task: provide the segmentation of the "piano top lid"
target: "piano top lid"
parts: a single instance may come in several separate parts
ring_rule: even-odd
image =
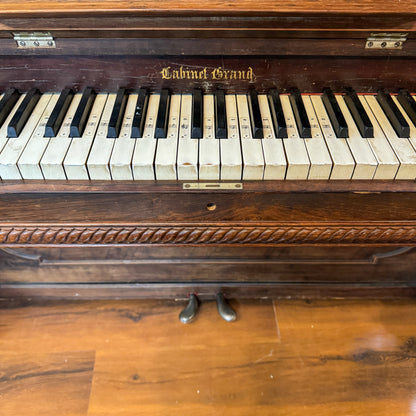
[[[189,15],[234,15],[238,16],[250,14],[259,15],[308,15],[327,14],[360,15],[376,14],[387,15],[407,15],[416,14],[416,1],[392,0],[282,0],[229,0],[225,2],[221,0],[117,0],[98,0],[93,2],[86,0],[74,0],[70,1],[60,0],[1,0],[0,5],[0,16],[33,15],[50,15],[54,14],[65,15],[84,15],[88,13],[100,13],[134,15],[170,14],[169,13]]]
[[[395,32],[408,34],[408,38],[416,38],[416,0],[225,0],[133,0],[99,0],[95,1],[81,0],[0,0],[0,38],[10,37],[13,32],[47,31],[56,36],[69,38],[98,37],[162,37],[166,38],[213,37],[304,37],[315,38],[324,37],[337,39],[344,38],[365,38],[372,33],[381,32]]]

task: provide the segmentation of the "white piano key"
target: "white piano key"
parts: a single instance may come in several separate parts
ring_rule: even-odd
[[[400,163],[400,165],[397,173],[395,179],[399,180],[414,179],[416,178],[416,153],[408,138],[399,138],[387,118],[384,112],[377,101],[376,96],[364,96],[371,110],[376,118],[395,153]]]
[[[192,95],[188,94],[182,95],[181,107],[180,124],[177,159],[177,164],[178,180],[198,180],[198,157],[199,139],[191,139],[191,126],[192,104]]]
[[[311,101],[310,96],[302,96],[305,108],[311,127],[311,138],[304,138],[304,140],[308,153],[310,161],[310,167],[308,177],[309,180],[326,180],[330,178],[332,167],[332,161],[316,115]]]
[[[279,138],[276,138],[273,126],[268,99],[267,95],[262,94],[258,96],[259,105],[262,119],[263,129],[263,138],[262,143],[265,166],[264,171],[264,180],[283,180],[286,174],[287,164],[283,144],[283,140]]]
[[[155,180],[154,166],[155,156],[158,139],[155,139],[155,132],[157,116],[160,99],[160,94],[151,94],[149,98],[145,125],[142,138],[137,138],[132,160],[133,178],[136,180]]]
[[[199,143],[199,180],[220,180],[220,149],[219,141],[215,136],[214,103],[214,97],[211,93],[203,96],[203,136]]]
[[[119,137],[114,140],[114,144],[109,163],[111,174],[113,180],[133,180],[132,163],[133,155],[136,143],[136,139],[131,137],[132,127],[138,94],[134,93],[129,96],[126,106],[125,114]]]
[[[415,150],[416,148],[416,128],[415,126],[395,96],[392,96],[392,98],[395,103],[405,118],[409,125],[410,129],[410,133],[409,140]]]
[[[261,139],[253,139],[252,134],[250,117],[248,105],[247,96],[242,94],[236,94],[237,103],[237,107],[240,130],[241,147],[242,151],[243,167],[243,171],[242,176],[243,180],[262,180],[264,172],[264,159]]]
[[[5,120],[3,124],[0,128],[0,152],[2,151],[8,140],[7,131],[7,127],[15,113],[24,99],[26,95],[27,94],[22,94],[19,98],[12,110]]]
[[[73,138],[64,161],[64,167],[68,180],[88,180],[89,178],[86,164],[91,147],[107,98],[107,94],[103,93],[99,93],[96,97],[86,126],[82,137],[75,137]]]
[[[48,103],[51,98],[51,94],[43,94],[31,114],[19,136],[15,138],[9,138],[0,155],[0,175],[3,180],[12,179],[23,179],[18,168],[17,163],[24,149],[39,121]]]
[[[111,176],[110,172],[109,163],[114,144],[116,139],[107,138],[108,126],[110,120],[116,97],[115,93],[108,94],[108,96],[95,136],[87,162],[87,167],[90,179],[93,180],[111,180]]]
[[[219,139],[220,143],[220,153],[221,165],[220,172],[221,180],[241,180],[242,176],[242,159],[241,146],[236,100],[235,94],[227,94],[225,95],[227,124],[227,139]]]
[[[156,152],[155,171],[157,180],[176,180],[177,178],[176,161],[177,155],[179,128],[181,101],[181,94],[173,94],[170,101],[169,116],[167,135],[167,139],[159,139]]]
[[[399,166],[399,162],[389,142],[385,136],[378,122],[374,116],[364,96],[358,95],[359,98],[373,126],[374,138],[367,138],[367,140],[370,145],[377,160],[378,166],[373,179],[376,180],[391,180],[395,178]]]
[[[341,138],[337,138],[333,129],[321,98],[320,96],[309,96],[313,105],[323,134],[332,159],[333,165],[330,178],[332,180],[342,180],[351,179],[355,168],[355,162],[347,143],[345,139]]]
[[[40,164],[44,178],[48,180],[67,180],[63,164],[63,163],[72,139],[69,135],[70,131],[70,126],[75,113],[81,99],[82,94],[75,94],[68,109],[67,113],[64,118],[62,125],[56,137],[51,138],[42,158]]]
[[[40,161],[50,140],[50,137],[44,137],[46,124],[59,98],[59,94],[47,94],[51,96],[50,100],[47,105],[37,126],[33,132],[27,144],[18,161],[18,166],[23,179],[44,179],[40,165]]]
[[[352,178],[352,179],[369,180],[373,178],[377,168],[377,161],[369,144],[366,138],[362,138],[360,133],[352,117],[342,96],[337,94],[335,97],[347,123],[348,127],[348,136],[346,139],[348,145],[354,158],[356,165]]]
[[[300,138],[299,134],[297,130],[296,123],[290,103],[289,96],[285,95],[280,96],[287,127],[287,132],[288,138],[284,138],[283,141],[288,165],[286,175],[286,179],[291,180],[307,180],[310,166],[310,161],[305,144],[304,139]]]

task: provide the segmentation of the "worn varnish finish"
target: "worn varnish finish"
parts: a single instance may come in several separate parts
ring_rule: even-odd
[[[0,207],[0,244],[5,250],[0,253],[2,273],[0,281],[3,296],[106,297],[185,297],[192,292],[212,298],[219,290],[245,297],[323,297],[334,296],[393,297],[414,295],[416,228],[414,182],[393,183],[388,192],[380,192],[382,184],[358,183],[356,193],[344,191],[349,183],[332,184],[323,182],[312,184],[308,193],[304,183],[282,183],[280,192],[277,183],[251,183],[242,191],[186,191],[179,184],[157,183],[96,184],[70,183],[3,183]],[[213,212],[207,206],[213,203],[218,207]]]
[[[210,0],[202,3],[194,1],[182,0],[165,0],[156,2],[152,0],[132,1],[120,1],[115,3],[110,0],[100,0],[92,4],[89,0],[55,1],[24,0],[17,2],[13,0],[4,0],[0,9],[6,14],[37,12],[47,10],[51,12],[64,11],[68,13],[86,11],[101,11],[130,12],[134,11],[151,14],[158,11],[187,11],[195,13],[207,11],[212,12],[247,12],[294,13],[298,12],[321,13],[352,13],[363,14],[381,12],[385,6],[384,13],[393,14],[416,13],[416,7],[411,4],[407,6],[400,4],[393,0],[367,0],[359,1],[337,0],[321,0],[310,5],[306,2],[299,2],[295,0],[286,0],[277,2],[273,0],[264,0],[257,2],[249,0],[231,0],[227,2],[227,9],[224,11],[224,4],[217,0]]]
[[[158,2],[153,0],[141,1],[128,1],[114,2],[107,0],[92,3],[88,1],[48,1],[26,0],[19,2],[8,0],[0,4],[0,15],[2,36],[10,38],[10,31],[22,29],[43,30],[62,31],[63,37],[69,37],[72,28],[79,28],[78,34],[83,37],[96,31],[101,34],[107,32],[103,37],[108,37],[108,29],[115,29],[118,35],[129,37],[129,30],[149,32],[151,36],[161,36],[156,33],[160,30],[162,37],[166,30],[182,37],[192,37],[188,31],[194,29],[197,36],[218,28],[223,34],[233,28],[235,33],[252,28],[262,29],[271,27],[273,33],[284,29],[295,30],[299,32],[311,29],[320,31],[324,29],[341,30],[400,30],[413,31],[415,27],[414,20],[416,9],[413,4],[404,4],[391,0],[387,2],[366,0],[365,2],[341,0],[322,0],[311,3],[304,1],[287,0],[281,1],[266,0],[255,2],[248,0],[239,1],[235,0],[230,1],[225,5],[222,1],[213,0],[204,2],[167,0]],[[153,18],[161,18],[157,25],[153,22]]]
[[[43,92],[53,91],[58,92],[67,87],[72,87],[78,91],[88,86],[93,86],[97,91],[114,92],[120,87],[132,88],[145,87],[157,92],[162,88],[169,88],[174,92],[189,92],[200,82],[193,80],[162,80],[161,68],[172,65],[177,69],[181,66],[193,68],[207,67],[209,71],[219,67],[247,70],[248,66],[253,69],[255,77],[252,81],[246,80],[212,80],[204,81],[204,89],[209,92],[221,87],[230,93],[247,93],[249,88],[254,87],[260,92],[265,92],[273,86],[284,92],[296,86],[306,93],[321,93],[323,87],[330,87],[336,92],[342,92],[345,86],[354,87],[357,92],[375,93],[381,86],[395,92],[399,88],[406,88],[412,92],[416,91],[416,82],[412,74],[416,72],[416,65],[414,60],[402,57],[389,60],[376,56],[346,59],[334,56],[318,57],[305,56],[300,57],[281,56],[262,58],[245,56],[239,58],[223,57],[181,57],[117,56],[97,57],[93,55],[101,50],[96,44],[84,52],[92,56],[85,56],[83,49],[78,56],[7,56],[8,65],[4,67],[0,73],[0,89],[14,87],[24,91],[36,86]],[[201,53],[201,45],[195,45],[195,51],[185,47],[179,41],[177,53]],[[331,50],[323,49],[318,53],[327,55],[339,53],[339,45],[335,45]],[[257,43],[262,49],[256,53],[268,54],[270,48],[266,41]],[[301,54],[318,54],[310,46],[303,43]],[[13,54],[32,55],[32,50],[24,52],[17,49],[13,43]],[[161,41],[162,47],[171,50],[177,46]],[[285,46],[280,46],[279,55],[291,53]],[[141,50],[133,49],[135,54],[140,55],[146,52],[148,45]],[[406,68],[410,76],[404,78],[402,68]],[[213,45],[212,51],[218,50],[219,45]],[[133,48],[140,48],[139,40]],[[63,53],[61,50],[49,53],[54,54]],[[245,46],[245,51],[256,51]],[[28,64],[30,68],[30,78],[27,72]],[[242,55],[240,49],[234,52]],[[398,51],[392,51],[396,56]],[[328,72],[332,73],[329,79]]]
[[[0,185],[0,289],[2,296],[95,297],[186,297],[190,291],[211,299],[220,290],[241,297],[322,297],[341,296],[386,297],[413,296],[415,291],[416,195],[415,181],[393,182],[246,182],[239,191],[187,191],[181,182],[114,183],[90,182],[4,181]],[[220,87],[230,93],[245,93],[252,87],[263,93],[273,86],[284,92],[295,86],[306,92],[320,93],[325,86],[339,93],[347,85],[362,93],[375,93],[381,86],[393,91],[404,87],[415,93],[416,5],[380,0],[373,1],[319,0],[314,2],[233,0],[225,4],[216,0],[203,2],[187,1],[61,1],[9,0],[0,4],[0,90],[11,87],[24,91],[32,87],[57,92],[68,86],[78,92],[88,85],[98,91],[114,92],[119,88],[147,87],[152,92],[168,87],[173,92],[188,92],[197,85],[209,93]],[[217,68],[251,72],[250,79],[163,79],[162,68],[206,68],[207,73]],[[11,34],[22,31],[48,31],[55,38],[56,49],[18,48]],[[407,32],[407,40],[402,49],[387,50],[365,49],[365,40],[373,32]],[[207,210],[214,203],[216,210]]]
[[[67,184],[46,185],[33,183],[33,191],[29,184],[4,184],[0,207],[0,243],[6,250],[1,253],[1,286],[4,296],[106,297],[186,297],[188,293],[195,292],[205,297],[213,297],[219,290],[251,297],[318,297],[337,296],[390,297],[414,295],[414,252],[411,248],[416,244],[414,183],[392,185],[391,192],[352,193],[343,191],[343,185],[314,184],[317,191],[305,192],[301,183],[283,185],[280,193],[276,184],[254,184],[248,186],[248,191],[188,192],[176,184],[113,184],[104,186],[105,192],[100,192],[99,185]],[[207,206],[214,202],[217,210],[207,210]],[[378,185],[368,184],[368,189]]]
[[[53,302],[0,302],[0,352],[2,357],[0,383],[3,411],[9,416],[55,414],[84,416],[139,415],[178,415],[224,413],[233,415],[252,414],[293,416],[307,413],[323,415],[413,415],[416,371],[415,301],[338,301],[265,301],[261,303],[232,301],[240,318],[233,324],[226,323],[218,316],[214,302],[203,303],[196,321],[190,325],[182,325],[177,318],[182,302],[135,301]]]

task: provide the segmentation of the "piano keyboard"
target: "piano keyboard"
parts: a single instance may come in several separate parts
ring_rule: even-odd
[[[221,89],[212,94],[204,94],[198,88],[191,94],[170,94],[168,90],[163,90],[158,94],[149,94],[144,88],[129,94],[122,88],[116,93],[95,93],[91,87],[75,95],[69,88],[59,93],[41,93],[35,88],[22,95],[12,88],[0,96],[0,176],[2,180],[36,179],[55,180],[331,180],[416,179],[416,99],[403,89],[396,96],[380,90],[377,95],[360,95],[349,89],[343,94],[333,94],[328,88],[320,95],[304,95],[295,89],[289,94],[279,94],[275,89],[264,95],[252,90],[247,94],[225,94]]]

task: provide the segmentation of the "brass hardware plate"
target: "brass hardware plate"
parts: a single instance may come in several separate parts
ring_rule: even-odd
[[[218,189],[222,190],[224,189],[228,190],[232,189],[236,189],[240,190],[244,188],[242,183],[232,183],[210,182],[193,182],[191,183],[184,183],[183,185],[183,189],[188,190],[193,190],[197,189],[212,190]]]
[[[407,33],[373,33],[367,38],[365,46],[366,49],[402,49],[404,44],[407,39]]]
[[[50,32],[19,32],[17,33],[13,33],[13,37],[17,44],[17,47],[23,49],[28,49],[51,48],[56,48],[56,44],[54,39]]]

